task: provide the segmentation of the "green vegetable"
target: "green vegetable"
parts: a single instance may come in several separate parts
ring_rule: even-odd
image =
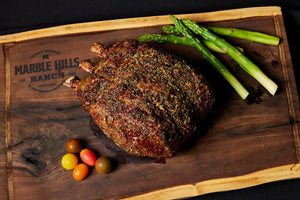
[[[182,19],[182,23],[185,25],[195,33],[200,35],[205,39],[211,42],[212,42],[221,49],[234,59],[242,68],[243,69],[260,83],[273,95],[275,94],[278,88],[277,84],[275,83],[270,79],[261,71],[257,65],[256,65],[245,56],[242,54],[234,47],[223,39],[210,32],[209,30],[199,25],[195,22],[187,19]],[[176,28],[178,28],[177,25]]]
[[[208,27],[208,29],[216,34],[221,35],[239,38],[257,42],[266,44],[271,45],[278,45],[280,41],[280,38],[270,35],[258,32],[251,31],[234,28],[220,27]]]
[[[143,42],[150,42],[167,43],[171,43],[188,46],[193,46],[185,37],[181,37],[173,35],[152,34],[151,34],[146,34],[139,37],[139,40]],[[219,48],[211,42],[205,40],[201,41],[211,50],[221,53],[225,53],[224,51]]]
[[[206,40],[202,40],[203,44],[208,48],[211,50],[212,50],[219,53],[225,53],[222,49],[218,48],[215,44],[211,42]],[[240,51],[243,51],[242,47],[241,49],[240,47]]]
[[[186,38],[173,35],[169,35],[155,34],[146,34],[139,37],[139,40],[143,42],[153,42],[166,43],[171,43],[183,45],[192,46]]]
[[[211,42],[206,40],[202,40],[202,41],[206,47],[210,48],[209,49],[219,53],[225,53],[222,49],[218,48],[215,44]],[[165,33],[172,34],[181,34],[181,33],[178,29],[177,30],[175,26],[171,25],[165,25],[164,27],[163,25],[163,30]],[[243,48],[239,47],[235,47],[242,53],[244,52]],[[182,43],[182,45],[185,45],[192,46],[186,42],[184,43],[186,44]],[[176,37],[177,36],[171,35],[172,36]],[[160,41],[155,41],[158,42]],[[180,43],[175,43],[178,44]]]
[[[243,100],[246,99],[249,94],[249,93],[242,85],[228,70],[208,49],[196,38],[192,36],[190,32],[182,23],[182,22],[177,19],[172,15],[170,15],[171,18],[176,27],[191,44],[193,46],[199,50],[202,54],[204,58],[208,60],[221,74],[230,84],[233,87]]]
[[[210,31],[216,34],[226,36],[234,37],[251,41],[253,41],[270,45],[278,45],[280,41],[280,38],[275,36],[270,35],[258,32],[251,31],[234,28],[220,27],[207,27]],[[180,34],[180,30],[179,32],[173,25],[165,25],[164,27],[163,25],[163,30],[165,33],[172,34]]]
[[[181,34],[181,33],[175,26],[171,25],[166,25],[162,27],[162,28],[165,33],[172,34]]]

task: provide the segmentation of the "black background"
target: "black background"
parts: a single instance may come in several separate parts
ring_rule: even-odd
[[[300,47],[300,0],[203,0],[153,0],[149,1],[137,0],[100,0],[96,1],[88,0],[78,0],[60,1],[54,0],[26,1],[0,0],[0,35],[1,35],[42,28],[73,23],[86,22],[133,17],[151,16],[156,15],[195,13],[257,6],[281,6],[290,47],[298,88],[300,81],[300,58],[298,51]],[[193,200],[197,199],[202,200],[253,200],[265,200],[300,199],[300,179],[295,180],[279,181],[249,188],[239,190],[209,194],[192,198]]]

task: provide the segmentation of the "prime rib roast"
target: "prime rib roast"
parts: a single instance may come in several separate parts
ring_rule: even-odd
[[[80,63],[79,67],[90,73],[86,78],[81,80],[77,77],[71,77],[64,83],[78,93],[78,97],[81,102],[84,109],[89,112],[94,121],[107,136],[112,139],[114,143],[130,154],[138,156],[155,157],[161,158],[172,157],[180,144],[188,139],[195,131],[197,122],[208,114],[212,108],[214,101],[213,93],[209,86],[201,74],[195,72],[186,62],[175,55],[158,50],[136,40],[130,39],[118,42],[107,48],[98,43],[94,43],[90,50],[95,53],[102,59],[97,63],[92,63],[88,60],[85,60]]]

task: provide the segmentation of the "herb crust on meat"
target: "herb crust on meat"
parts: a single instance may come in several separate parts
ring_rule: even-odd
[[[78,77],[73,77],[67,80],[65,84],[69,86],[76,91],[84,109],[90,113],[93,119],[100,129],[120,147],[130,154],[140,156],[155,157],[164,158],[173,156],[179,145],[190,137],[195,131],[197,122],[207,116],[212,108],[214,101],[213,93],[202,74],[197,74],[186,62],[175,55],[158,50],[136,40],[129,39],[127,40],[118,42],[108,48],[98,43],[93,44],[91,50],[101,57],[100,61],[94,64],[87,60],[81,62],[80,67],[89,72],[89,76],[81,81]]]

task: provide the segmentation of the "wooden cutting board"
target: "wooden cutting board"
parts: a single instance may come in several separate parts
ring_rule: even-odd
[[[225,38],[234,44],[243,48],[247,56],[261,67],[263,71],[279,85],[279,89],[274,97],[270,96],[251,78],[239,69],[238,65],[225,55],[216,54],[244,84],[256,94],[255,102],[250,104],[243,101],[195,49],[171,44],[152,44],[157,47],[179,55],[203,72],[216,94],[217,102],[211,116],[201,124],[201,132],[181,148],[175,157],[158,162],[154,159],[138,158],[126,154],[105,137],[82,108],[74,92],[62,85],[63,81],[73,74],[83,78],[87,74],[77,68],[79,60],[96,57],[88,50],[93,42],[99,42],[110,45],[117,41],[129,38],[137,38],[144,33],[162,33],[161,26],[172,23],[168,16],[159,16],[103,21],[60,26],[9,35],[0,36],[1,51],[0,56],[0,98],[1,102],[0,157],[0,195],[2,199],[124,199],[169,199],[189,197],[212,192],[231,190],[284,179],[300,178],[299,103],[295,80],[282,13],[280,7],[258,7],[203,13],[176,15],[180,18],[189,18],[205,25],[234,27],[257,31],[279,36],[281,40],[280,46],[270,46],[233,38]],[[95,169],[90,168],[90,175],[79,183],[72,178],[72,172],[63,169],[60,163],[62,156],[66,153],[65,146],[66,141],[74,137],[82,139],[88,147],[95,151],[97,155],[104,155],[113,158],[117,164],[115,169],[112,173],[105,175],[97,173]]]

